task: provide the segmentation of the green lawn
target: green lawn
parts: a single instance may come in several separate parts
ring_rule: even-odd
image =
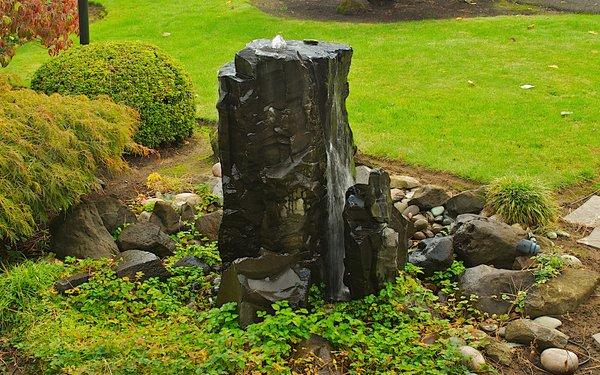
[[[351,74],[351,93],[348,104],[350,119],[359,148],[369,154],[388,157],[482,181],[510,174],[537,176],[556,187],[599,176],[600,165],[600,15],[563,15],[521,16],[379,24],[328,23],[273,18],[241,0],[157,0],[151,1],[101,0],[108,10],[108,17],[91,28],[92,41],[111,39],[140,39],[156,44],[182,61],[192,76],[196,85],[199,115],[216,119],[217,70],[250,40],[280,33],[286,38],[309,38],[343,42],[353,45],[355,52]],[[47,58],[44,51],[34,45],[20,49],[8,69],[26,78]],[[530,83],[536,87],[527,91],[519,87]],[[561,118],[561,111],[570,111],[572,115]]]

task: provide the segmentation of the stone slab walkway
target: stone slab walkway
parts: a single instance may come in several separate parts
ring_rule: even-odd
[[[559,10],[582,13],[591,13],[600,14],[600,0],[518,0],[517,2],[536,5]]]
[[[566,216],[565,215],[564,220],[570,223],[577,225],[593,228],[600,227],[600,196],[594,195],[581,206]]]

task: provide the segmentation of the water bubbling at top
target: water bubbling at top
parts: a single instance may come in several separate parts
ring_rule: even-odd
[[[272,39],[271,44],[271,48],[276,49],[282,49],[286,47],[287,45],[286,41],[284,39],[281,35],[277,35]]]

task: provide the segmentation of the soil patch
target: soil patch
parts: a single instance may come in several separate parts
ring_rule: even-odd
[[[510,0],[404,0],[400,1],[386,0],[371,0],[371,10],[359,14],[345,15],[338,13],[337,8],[341,0],[252,0],[252,4],[265,12],[276,16],[316,20],[330,20],[352,22],[392,22],[404,20],[411,20],[459,18],[521,14],[537,14],[549,11],[541,5],[526,5],[518,4]]]
[[[91,23],[96,22],[102,19],[107,15],[107,11],[105,7],[101,4],[93,2],[90,2],[88,11],[89,11],[89,19]]]

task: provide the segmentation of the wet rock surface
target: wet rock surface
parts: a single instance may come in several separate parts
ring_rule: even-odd
[[[483,264],[509,269],[511,268],[517,255],[517,244],[522,239],[521,235],[510,226],[504,223],[497,221],[479,217],[480,218],[473,218],[461,224],[454,235],[454,248],[458,259],[463,260],[466,266],[471,267]]]
[[[272,311],[272,303],[282,300],[288,301],[292,307],[306,306],[308,289],[310,278],[310,270],[301,266],[293,256],[264,252],[261,256],[254,258],[242,258],[234,260],[223,273],[217,299],[217,305],[222,305],[229,302],[236,302],[239,316],[240,323],[243,327],[259,321],[257,311]]]
[[[54,289],[59,293],[64,293],[81,285],[88,282],[91,276],[87,273],[80,273],[74,275],[67,278],[56,281],[54,285]]]
[[[342,271],[343,243],[340,256],[327,257],[329,241],[325,228],[329,228],[328,194],[334,194],[330,186],[341,191],[337,195],[343,204],[345,190],[351,185],[349,172],[352,168],[354,149],[344,101],[349,93],[347,80],[352,52],[349,46],[319,42],[289,41],[278,48],[274,47],[269,40],[255,40],[237,54],[234,61],[224,66],[219,73],[220,97],[217,107],[219,111],[219,143],[224,199],[223,219],[219,233],[219,250],[226,265],[238,258],[257,256],[262,248],[282,254],[305,253],[317,263],[338,262],[336,266],[317,267],[326,281],[331,273],[337,273],[332,279],[341,279]],[[327,169],[329,165],[345,172],[345,176]],[[339,225],[343,236],[343,227],[340,221]]]
[[[344,211],[346,252],[344,261],[346,272],[344,280],[350,291],[352,298],[359,298],[379,291],[385,283],[394,281],[398,271],[406,263],[408,242],[406,230],[408,223],[392,205],[389,185],[390,181],[389,176],[385,171],[378,169],[373,169],[370,174],[368,184],[357,184],[350,188],[346,195],[346,205]]]
[[[105,227],[96,207],[94,203],[84,202],[74,207],[58,217],[54,220],[50,227],[50,231],[52,236],[51,243],[51,249],[58,257],[63,258],[69,256],[80,258],[112,258],[118,254],[119,250],[112,236]]]
[[[118,241],[119,247],[122,251],[133,250],[140,250],[150,252],[162,258],[173,254],[176,244],[167,234],[162,231],[160,227],[152,223],[147,222],[143,222],[130,225],[123,230]]]

